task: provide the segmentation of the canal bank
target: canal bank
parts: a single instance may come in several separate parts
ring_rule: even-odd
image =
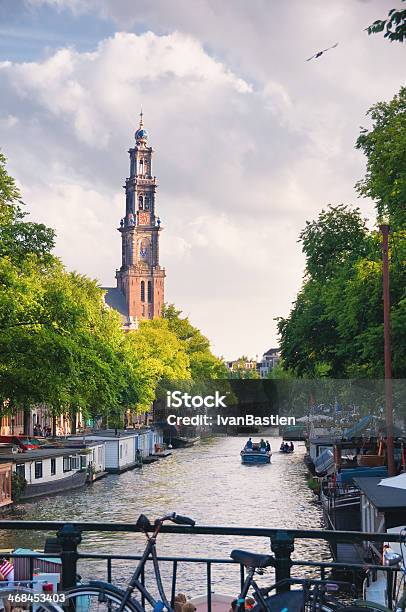
[[[239,454],[244,441],[241,437],[205,439],[193,447],[176,450],[170,457],[139,470],[111,475],[84,489],[31,502],[16,508],[20,518],[27,520],[64,520],[114,522],[135,522],[141,511],[151,518],[173,511],[193,517],[199,525],[212,525],[314,529],[321,528],[321,512],[306,484],[306,470],[303,463],[304,446],[296,445],[295,453],[287,455],[278,453],[281,438],[270,439],[274,452],[271,465],[256,466],[242,465]],[[163,534],[158,543],[159,553],[165,555],[228,557],[232,548],[251,548],[258,552],[269,552],[269,540],[262,538],[251,540],[233,537],[181,536]],[[86,535],[81,545],[82,549],[119,554],[138,554],[144,545],[142,534],[125,534],[97,533]],[[44,543],[41,534],[1,533],[0,548],[20,547],[38,548]],[[328,547],[308,540],[305,545],[300,542],[296,545],[294,557],[324,560],[329,559]],[[230,588],[235,579],[230,568],[219,567],[214,573],[214,582],[220,588]],[[188,568],[187,582],[194,592],[201,590],[202,567]],[[117,583],[123,583],[132,570],[128,563],[120,561],[113,566],[113,577]],[[101,571],[100,565],[88,563],[79,570],[85,577],[97,577]],[[182,585],[182,566],[179,570],[179,585]]]

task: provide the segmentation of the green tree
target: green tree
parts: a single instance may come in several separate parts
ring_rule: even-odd
[[[372,129],[363,128],[355,146],[365,153],[367,160],[367,169],[365,177],[357,183],[356,188],[360,195],[372,198],[375,202],[378,216],[387,214],[393,227],[398,230],[406,227],[406,87],[402,87],[397,95],[389,102],[379,102],[370,108],[368,113],[372,121]]]
[[[288,317],[279,319],[278,327],[281,338],[281,351],[285,366],[298,376],[313,377],[327,376],[336,377],[383,377],[383,317],[381,232],[368,230],[359,210],[341,205],[323,210],[317,219],[307,223],[299,238],[306,257],[306,273],[304,282]],[[375,200],[378,226],[383,214],[389,215],[392,232],[390,238],[390,263],[392,354],[393,375],[402,379],[406,372],[406,345],[405,341],[406,317],[406,136],[406,88],[402,88],[390,102],[380,102],[369,110],[372,121],[372,129],[362,129],[356,144],[367,156],[367,169],[365,177],[356,186],[358,193]]]
[[[232,370],[228,372],[228,377],[236,379],[259,379],[260,377],[258,372],[255,367],[247,367],[247,363],[252,362],[248,357],[243,355],[234,361]]]
[[[396,41],[402,42],[406,37],[406,10],[392,9],[388,12],[387,18],[383,20],[376,20],[366,29],[369,35],[372,34],[381,32],[385,30],[384,37],[389,39],[391,42]]]
[[[8,256],[14,261],[21,263],[27,254],[32,254],[42,258],[48,258],[54,245],[54,231],[42,224],[24,221],[26,214],[22,209],[21,195],[16,185],[14,178],[9,175],[6,168],[6,158],[0,151],[0,257]]]
[[[317,219],[312,221],[306,221],[306,225],[299,236],[299,241],[302,245],[302,249],[306,257],[306,272],[308,276],[314,279],[324,280],[329,278],[346,262],[350,259],[354,260],[367,252],[368,244],[368,232],[365,219],[362,218],[360,209],[341,204],[336,206],[329,205],[327,210],[322,210]]]
[[[102,293],[96,282],[76,273],[67,273],[60,262],[51,254],[54,232],[42,225],[25,221],[21,209],[20,195],[13,178],[8,175],[5,166],[5,158],[1,155],[0,162],[0,397],[4,411],[12,411],[22,407],[28,412],[32,404],[45,403],[54,414],[69,413],[73,415],[80,409],[85,416],[113,414],[116,418],[129,405],[145,405],[151,395],[151,388],[147,386],[144,364],[133,360],[117,314],[104,305]]]

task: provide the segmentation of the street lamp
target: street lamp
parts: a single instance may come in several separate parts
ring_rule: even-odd
[[[390,301],[389,278],[389,261],[388,252],[390,227],[388,218],[382,218],[380,222],[380,230],[382,234],[382,250],[383,272],[383,293],[384,315],[384,366],[385,388],[386,418],[388,476],[395,476],[394,452],[393,441],[393,416],[392,393],[391,343],[390,324]]]

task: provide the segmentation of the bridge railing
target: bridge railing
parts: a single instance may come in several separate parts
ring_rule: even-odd
[[[391,608],[395,567],[363,562],[355,563],[350,562],[318,561],[307,559],[291,559],[296,540],[323,541],[334,547],[341,543],[361,545],[373,541],[378,547],[384,543],[399,543],[400,538],[399,534],[339,531],[240,527],[210,526],[197,525],[193,527],[173,525],[163,525],[160,534],[175,534],[181,536],[230,536],[252,538],[264,537],[270,539],[270,548],[275,558],[275,582],[296,576],[294,567],[300,567],[319,572],[322,579],[326,578],[328,572],[332,570],[345,572],[353,577],[354,583],[357,575],[380,571],[387,572],[387,591],[389,604]],[[50,521],[14,521],[0,520],[0,530],[55,532],[59,551],[26,555],[30,561],[31,580],[34,567],[34,560],[55,558],[61,560],[61,588],[65,590],[76,585],[78,572],[78,562],[82,560],[106,561],[106,580],[112,583],[113,565],[115,561],[138,561],[142,555],[128,555],[86,552],[80,549],[83,534],[92,532],[129,533],[140,532],[133,523],[93,523]],[[171,599],[173,603],[178,583],[179,564],[200,564],[205,567],[206,581],[206,592],[208,611],[211,612],[212,580],[212,569],[214,565],[237,564],[230,558],[171,556],[160,556],[159,561],[172,564],[171,575]],[[236,593],[243,583],[245,576],[244,567],[240,566],[240,585],[236,587]],[[246,546],[255,553],[255,542]],[[20,558],[26,556],[18,554]]]

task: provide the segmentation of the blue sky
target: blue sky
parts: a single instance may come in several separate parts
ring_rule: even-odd
[[[18,62],[31,61],[39,61],[59,48],[73,46],[80,52],[92,51],[97,45],[98,41],[113,34],[115,30],[114,23],[91,14],[77,15],[67,8],[62,8],[58,10],[46,4],[36,7],[30,6],[23,0],[2,0],[0,7],[0,60],[10,60]]]
[[[277,343],[275,317],[287,315],[302,281],[304,260],[296,239],[306,220],[315,218],[324,205],[343,202],[358,206],[372,220],[374,203],[357,198],[353,186],[365,172],[365,159],[353,148],[361,125],[368,125],[366,110],[377,100],[390,99],[404,82],[404,45],[390,44],[380,36],[368,37],[364,28],[397,4],[391,0],[321,0],[274,2],[265,0],[70,0],[3,0],[0,7],[0,146],[9,160],[9,169],[18,181],[32,216],[57,230],[56,251],[68,267],[97,278],[101,285],[113,285],[115,269],[120,265],[120,238],[117,227],[124,210],[123,184],[128,172],[128,153],[142,104],[151,145],[155,147],[154,171],[159,180],[158,211],[165,227],[161,244],[161,262],[167,269],[166,300],[178,305],[211,340],[216,353],[231,358],[244,354],[254,357]],[[338,41],[339,46],[311,63],[304,60],[315,52]]]

